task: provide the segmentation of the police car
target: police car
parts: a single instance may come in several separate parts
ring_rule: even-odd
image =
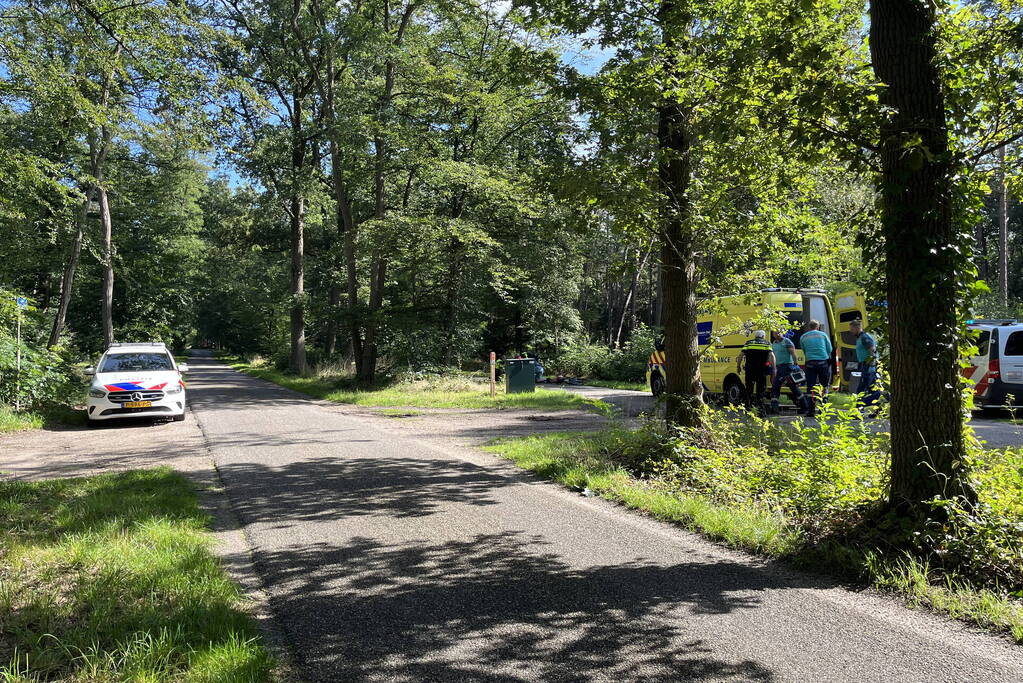
[[[1010,406],[1023,406],[1023,324],[1016,320],[979,319],[968,321],[968,328],[978,332],[975,344],[979,352],[970,359],[970,365],[963,369],[963,373],[975,386],[975,407],[986,409],[995,409]]]
[[[109,420],[144,417],[169,418],[175,421],[184,421],[186,406],[186,393],[182,373],[189,371],[187,364],[178,364],[163,343],[112,344],[105,352],[96,367],[86,368],[85,375],[93,377],[87,399],[87,424],[92,427]]]

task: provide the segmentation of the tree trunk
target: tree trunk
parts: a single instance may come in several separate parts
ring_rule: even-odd
[[[666,419],[670,426],[696,427],[701,424],[703,396],[696,325],[696,304],[697,270],[691,222],[691,203],[689,195],[692,173],[692,135],[686,111],[672,94],[667,94],[658,107],[658,177],[661,196],[661,263],[663,286],[664,343],[667,362],[665,368]],[[676,70],[674,52],[681,48],[675,37],[686,35],[688,22],[673,1],[662,2],[658,17],[664,42],[665,70],[669,76]]]
[[[112,232],[112,220],[106,188],[101,185],[98,189],[103,234],[102,253],[103,263],[102,292],[102,322],[104,342],[104,348],[108,348],[114,341],[112,317],[113,288],[114,282]]]
[[[88,184],[85,190],[85,197],[82,203],[76,223],[76,231],[62,276],[59,302],[54,321],[47,344],[47,348],[52,348],[58,344],[65,324],[73,288],[74,279],[79,261],[81,249],[88,212],[94,193],[94,185]]]
[[[291,237],[291,288],[290,332],[291,342],[289,369],[293,372],[301,374],[306,371],[304,268],[304,234],[305,202],[302,185],[306,153],[306,142],[302,133],[302,96],[296,92],[293,97],[292,118],[292,175],[290,209]]]
[[[893,388],[891,404],[891,451],[892,466],[889,505],[897,511],[927,513],[930,498],[962,495],[968,502],[975,499],[964,465],[963,415],[958,376],[958,318],[954,304],[963,269],[953,246],[958,242],[952,203],[954,166],[950,154],[942,87],[936,63],[935,18],[931,5],[913,0],[872,0],[870,7],[870,43],[874,72],[886,87],[881,102],[891,110],[881,127],[881,173],[880,188],[889,309],[890,374]]]
[[[1001,302],[1004,308],[1008,306],[1008,240],[1007,236],[1008,216],[1008,193],[1005,180],[1006,169],[1005,160],[1005,147],[1001,146],[998,151],[998,162],[999,166],[997,181],[998,209],[997,220],[999,231],[999,263],[998,267],[999,283],[998,287]]]
[[[105,126],[102,130],[102,145],[98,144],[94,130],[90,130],[88,141],[90,156],[90,173],[92,178],[85,188],[85,195],[76,228],[76,232],[62,278],[60,300],[47,345],[51,348],[58,344],[65,324],[73,289],[84,233],[88,218],[88,211],[98,186],[102,184],[106,157],[108,153],[112,135]],[[113,75],[111,70],[104,79],[100,103],[101,108],[105,109],[109,102]],[[119,44],[113,54],[113,59],[116,63],[122,49]]]

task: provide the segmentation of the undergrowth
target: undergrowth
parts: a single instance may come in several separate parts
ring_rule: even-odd
[[[968,514],[949,501],[936,501],[934,518],[910,526],[885,514],[880,505],[887,484],[889,435],[865,428],[852,412],[826,408],[818,424],[798,422],[787,427],[743,412],[708,412],[704,429],[670,431],[657,421],[636,430],[618,428],[598,433],[544,435],[495,443],[490,449],[539,474],[572,487],[588,488],[601,496],[702,533],[733,546],[900,593],[908,602],[1011,633],[1023,644],[1023,460],[1023,449],[974,450],[974,475],[980,501]]]
[[[211,552],[211,537],[205,530],[207,520],[188,481],[168,468],[38,482],[0,481],[0,681],[268,681],[272,664],[268,651],[259,644],[256,625],[241,607],[242,598]]]

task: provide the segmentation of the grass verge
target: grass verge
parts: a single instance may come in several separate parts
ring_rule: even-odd
[[[237,370],[313,397],[335,402],[373,407],[451,408],[472,409],[509,409],[568,410],[602,406],[601,402],[584,398],[571,392],[538,388],[534,393],[507,394],[499,384],[496,398],[491,398],[487,386],[464,377],[433,376],[403,381],[369,389],[357,388],[349,377],[327,375],[295,376],[270,367],[256,365],[237,359],[225,359]]]
[[[269,681],[273,663],[250,616],[243,611],[241,594],[224,573],[211,551],[212,537],[204,530],[209,519],[200,509],[193,488],[179,473],[160,469],[39,482],[0,481],[0,680],[137,681]]]
[[[45,419],[43,415],[35,412],[16,412],[11,408],[4,405],[0,405],[0,433],[7,433],[41,428],[44,425]]]
[[[776,506],[745,493],[733,499],[691,489],[656,464],[647,476],[637,478],[633,464],[614,456],[627,444],[641,438],[633,431],[618,429],[597,433],[551,434],[496,442],[486,448],[509,459],[525,469],[574,489],[588,488],[597,495],[699,533],[738,549],[776,558],[804,568],[829,573],[846,580],[866,581],[876,588],[897,593],[911,606],[921,606],[994,630],[1010,633],[1017,643],[1023,644],[1023,606],[1003,591],[978,586],[951,573],[932,569],[926,562],[906,554],[883,554],[875,550],[830,539],[822,542],[814,526]],[[1005,467],[1013,468],[1012,464],[997,463],[979,473],[992,482],[992,489],[1000,489]]]
[[[622,390],[645,392],[650,392],[649,384],[643,382],[632,382],[611,380],[593,379],[586,379],[585,384],[587,385]]]
[[[41,428],[46,426],[63,425],[82,426],[85,422],[85,414],[83,410],[78,410],[65,405],[56,405],[40,410],[15,412],[8,406],[0,405],[0,434]]]

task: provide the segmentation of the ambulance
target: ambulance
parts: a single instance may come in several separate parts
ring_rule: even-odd
[[[1009,406],[1023,406],[1023,323],[1014,319],[977,319],[968,321],[968,328],[977,331],[978,335],[974,343],[978,350],[977,354],[970,359],[970,365],[963,369],[963,375],[974,384],[974,406],[988,411]]]
[[[765,311],[783,314],[790,326],[786,333],[796,345],[796,360],[800,366],[805,365],[805,357],[799,346],[799,338],[806,323],[813,319],[821,323],[821,330],[830,336],[834,350],[834,388],[847,388],[856,366],[855,339],[849,330],[851,321],[861,320],[866,327],[866,303],[863,291],[850,291],[835,295],[833,301],[823,289],[803,289],[769,288],[756,293],[723,297],[701,302],[697,322],[698,341],[701,355],[701,376],[705,392],[711,397],[733,404],[745,402],[745,389],[743,379],[736,371],[737,358],[743,345],[752,337],[755,323]],[[665,365],[668,361],[663,350],[657,349],[649,357],[647,378],[653,396],[659,396],[665,389]]]

